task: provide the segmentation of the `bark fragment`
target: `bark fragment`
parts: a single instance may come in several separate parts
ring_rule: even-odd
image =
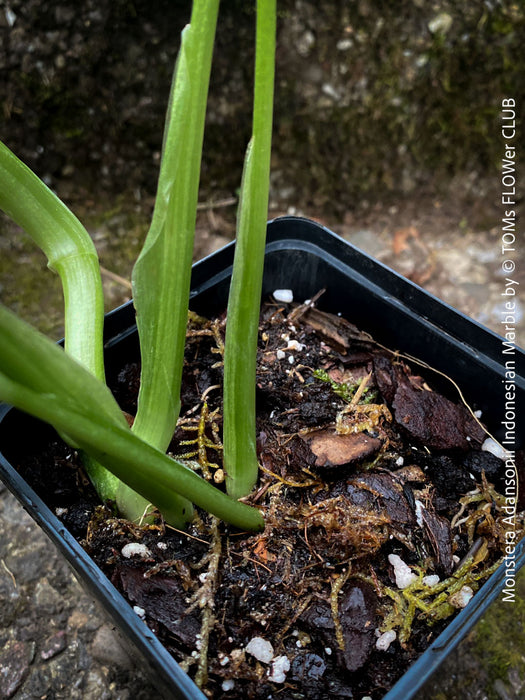
[[[463,405],[454,403],[439,393],[424,388],[421,378],[409,374],[409,370],[400,364],[393,365],[387,357],[379,357],[374,360],[374,369],[376,381],[383,397],[392,407],[395,421],[412,437],[430,448],[441,450],[459,449],[465,451],[471,448],[475,442],[481,445],[486,433]]]
[[[119,589],[123,591],[131,603],[144,609],[147,617],[164,625],[177,640],[189,648],[193,648],[200,630],[201,625],[197,614],[186,615],[185,593],[182,583],[173,577],[158,575],[148,578],[144,576],[145,568],[123,563],[118,564],[113,576],[113,582]]]
[[[363,433],[338,434],[335,430],[325,429],[311,433],[303,438],[308,444],[315,457],[315,466],[324,468],[328,470],[341,466],[359,463],[365,459],[370,458],[378,452],[382,445],[382,441]]]

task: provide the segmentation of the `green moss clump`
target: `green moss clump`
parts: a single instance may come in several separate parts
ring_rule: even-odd
[[[334,393],[345,401],[350,403],[360,386],[360,382],[352,384],[345,382],[339,383],[333,380],[325,370],[319,369],[313,370],[313,377],[329,384]],[[377,399],[377,391],[367,388],[365,388],[359,402],[361,404],[369,404]]]
[[[470,633],[450,655],[426,685],[418,696],[427,700],[449,700],[453,698],[472,698],[483,697],[489,700],[499,700],[503,697],[522,698],[525,685],[525,571],[521,571],[516,578],[516,596],[514,602],[504,602],[501,597],[491,605],[487,612]],[[522,689],[511,687],[515,684],[520,684]],[[502,694],[504,688],[506,695]]]
[[[506,602],[500,601],[491,607],[476,627],[474,648],[490,679],[491,686],[487,689],[489,700],[496,700],[500,697],[493,688],[494,683],[498,678],[505,683],[509,683],[509,670],[513,669],[525,683],[525,571],[518,575],[516,582],[516,596],[514,602]]]

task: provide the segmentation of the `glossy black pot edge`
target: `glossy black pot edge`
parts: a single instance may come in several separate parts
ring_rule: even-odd
[[[310,221],[286,217],[269,223],[265,293],[271,292],[277,283],[283,287],[290,272],[290,286],[310,295],[316,291],[312,265],[303,265],[305,257],[317,256],[333,270],[334,280],[348,275],[366,290],[366,298],[359,310],[366,322],[379,309],[391,309],[395,314],[392,321],[376,322],[373,334],[388,336],[393,332],[396,344],[415,355],[428,355],[438,343],[441,360],[445,351],[460,355],[452,364],[464,383],[481,371],[495,378],[500,377],[504,367],[501,360],[501,338],[473,322],[348,244],[323,227]],[[162,686],[167,698],[201,700],[205,697],[181,670],[150,630],[134,613],[131,608],[51,511],[0,454],[0,476],[26,509],[54,542],[78,574],[87,588],[109,613],[145,659],[157,684]],[[506,572],[501,566],[467,606],[387,694],[383,700],[410,700],[503,589]],[[193,266],[192,301],[197,310],[211,302],[223,308],[234,248],[229,245]],[[130,303],[107,315],[105,328],[108,352],[134,332],[134,312]],[[293,265],[277,278],[272,273],[272,259],[277,254],[297,259],[295,272],[306,273],[298,284],[292,283]],[[323,303],[333,311],[342,311],[353,321],[355,309],[337,305],[337,297],[328,293]],[[516,569],[525,562],[525,545],[522,541],[516,549]],[[403,334],[403,322],[409,326],[421,326],[423,331],[407,338]],[[516,380],[523,399],[525,382],[522,375]],[[11,408],[0,405],[0,424]],[[523,363],[524,353],[517,349],[518,362]],[[478,344],[468,342],[466,338],[475,339]],[[354,284],[350,278],[344,284]]]

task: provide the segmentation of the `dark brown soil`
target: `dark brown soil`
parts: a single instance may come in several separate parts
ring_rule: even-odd
[[[114,517],[108,507],[99,505],[73,451],[55,439],[45,446],[42,458],[30,454],[19,469],[59,516],[172,653],[212,698],[380,698],[440,632],[459,609],[461,596],[479,588],[501,558],[506,538],[500,494],[502,462],[479,448],[487,435],[467,408],[431,390],[431,379],[342,319],[309,308],[267,303],[261,322],[257,388],[257,432],[261,477],[249,501],[264,511],[266,524],[263,534],[236,533],[202,512],[185,534],[162,523],[140,527]],[[222,319],[209,322],[193,316],[189,328],[180,422],[169,452],[190,460],[205,477],[221,484],[221,359]],[[120,368],[110,382],[124,411],[134,414],[140,367],[134,361]],[[397,556],[410,567],[411,584],[400,588]],[[254,651],[257,645],[268,651],[267,658]],[[423,580],[428,575],[439,576],[439,582]],[[385,632],[395,637],[388,647]],[[49,438],[44,430],[40,444]]]

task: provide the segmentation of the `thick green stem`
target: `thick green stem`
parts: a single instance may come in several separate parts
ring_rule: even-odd
[[[219,0],[195,0],[190,25],[185,28],[174,76],[167,118],[160,175],[152,223],[143,249],[133,270],[133,287],[142,358],[141,381],[137,414],[133,427],[135,433],[162,451],[166,450],[172,437],[180,409],[180,392],[190,287],[191,269],[205,114]]]
[[[19,225],[27,232],[47,257],[49,267],[59,274],[64,296],[65,348],[67,352],[103,383],[104,381],[103,339],[104,307],[103,293],[97,252],[89,234],[74,215],[39,178],[0,141],[0,207]],[[101,500],[115,500],[117,493],[130,490],[101,465],[86,458],[86,468]],[[128,501],[137,508],[127,508],[124,514],[131,519],[136,519],[147,506],[131,493]],[[34,387],[46,375],[45,365],[40,360],[32,368]]]
[[[258,470],[255,438],[255,397],[257,345],[268,206],[275,62],[276,0],[259,0],[257,4],[256,57],[252,139],[248,147],[243,176],[233,271],[228,306],[224,364],[224,460],[227,476],[227,490],[233,497],[241,497],[250,492],[256,482]]]
[[[2,143],[0,143],[0,207],[19,225],[27,232],[47,257],[49,267],[59,274],[64,294],[65,346],[67,352],[81,363],[100,380],[104,382],[103,343],[103,327],[104,309],[103,294],[97,253],[89,234],[74,215],[41,180]],[[119,481],[99,465],[93,471],[93,480],[101,499],[114,498]],[[32,369],[34,386],[38,384],[41,376],[46,374],[38,362]]]
[[[141,351],[141,379],[137,412],[132,431],[160,451],[165,451],[170,443],[180,411],[180,393],[191,277],[191,268],[205,115],[219,0],[195,0],[190,23],[183,31],[180,50],[174,73],[167,115],[159,181],[152,222],[143,248],[133,270],[132,281]],[[171,503],[171,513],[179,513],[181,519],[193,511],[187,499],[175,498]]]
[[[0,142],[0,207],[19,225],[27,232],[46,255],[49,267],[59,274],[63,286],[65,302],[65,346],[67,351],[100,379],[104,381],[103,348],[103,317],[104,311],[103,294],[97,253],[89,234],[74,215],[38,177],[9,150],[4,144]]]

